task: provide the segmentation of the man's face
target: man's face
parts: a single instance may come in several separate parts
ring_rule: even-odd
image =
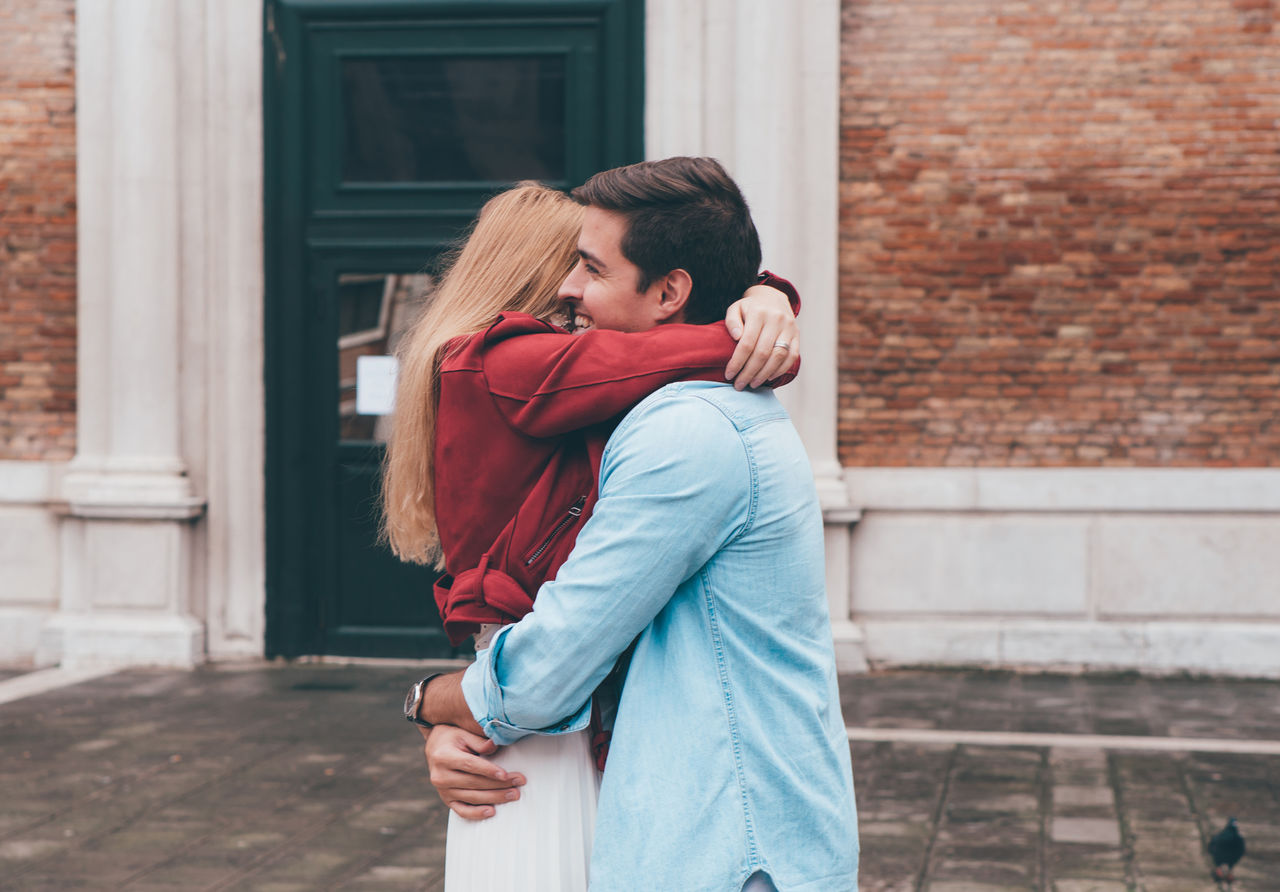
[[[645,291],[636,290],[640,277],[640,270],[623,256],[621,242],[627,231],[627,221],[620,213],[587,206],[578,243],[579,260],[560,287],[559,297],[565,301],[579,331],[592,327],[623,331],[645,331],[656,325],[665,318],[657,312],[660,302],[661,282],[655,282]]]

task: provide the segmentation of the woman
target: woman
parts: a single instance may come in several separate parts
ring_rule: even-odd
[[[423,315],[403,345],[397,404],[384,481],[386,533],[395,553],[406,560],[442,563],[446,573],[435,589],[448,636],[456,644],[474,632],[481,648],[494,628],[528,613],[539,584],[555,575],[595,503],[599,460],[614,420],[662,384],[695,377],[722,381],[731,355],[754,376],[772,373],[793,359],[773,345],[782,336],[794,342],[794,325],[773,288],[753,297],[768,309],[744,310],[736,303],[729,317],[754,336],[738,353],[724,326],[668,325],[641,334],[594,330],[573,337],[548,321],[561,311],[556,291],[577,261],[576,241],[583,209],[562,194],[535,184],[523,184],[487,202],[471,234]],[[598,779],[587,732],[553,737],[532,736],[494,756],[498,763],[529,778],[518,799],[495,810],[491,803],[445,798],[451,812],[446,855],[446,890],[585,890]],[[472,752],[488,752],[485,740],[471,740]],[[744,365],[743,357],[754,344],[761,346]],[[442,726],[431,734],[452,733],[471,736]]]

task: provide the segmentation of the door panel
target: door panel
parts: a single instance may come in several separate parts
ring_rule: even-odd
[[[486,198],[522,178],[569,188],[599,170],[640,158],[643,8],[639,0],[460,2],[268,0],[265,13],[266,279],[268,655],[333,654],[398,657],[450,656],[431,595],[434,570],[400,563],[378,539],[380,472],[389,420],[357,397],[356,380],[361,358],[387,355],[429,296],[437,259],[453,246]]]

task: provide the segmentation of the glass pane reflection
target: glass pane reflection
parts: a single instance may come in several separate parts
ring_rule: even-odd
[[[394,354],[400,340],[413,324],[435,288],[435,278],[427,274],[346,274],[337,276],[337,293],[339,324],[338,349],[338,405],[340,441],[370,441],[385,442],[389,433],[389,415],[358,415],[356,386],[358,357]]]
[[[343,106],[345,110],[342,176],[345,182],[377,182],[563,180],[565,175],[565,57],[556,56],[422,57],[347,59],[342,64]]]

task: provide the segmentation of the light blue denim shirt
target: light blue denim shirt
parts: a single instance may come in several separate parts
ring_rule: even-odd
[[[771,392],[739,392],[727,385],[691,381],[665,387],[637,406],[614,432],[603,455],[598,506],[556,579],[540,588],[533,613],[500,631],[465,674],[462,687],[470,709],[491,739],[504,745],[531,733],[559,733],[587,726],[590,695],[626,647],[638,637],[618,711],[612,747],[601,790],[591,874],[593,891],[736,892],[757,869],[769,873],[780,892],[838,892],[856,889],[858,854],[855,803],[847,737],[840,709],[824,581],[822,520],[805,451],[784,410]]]

